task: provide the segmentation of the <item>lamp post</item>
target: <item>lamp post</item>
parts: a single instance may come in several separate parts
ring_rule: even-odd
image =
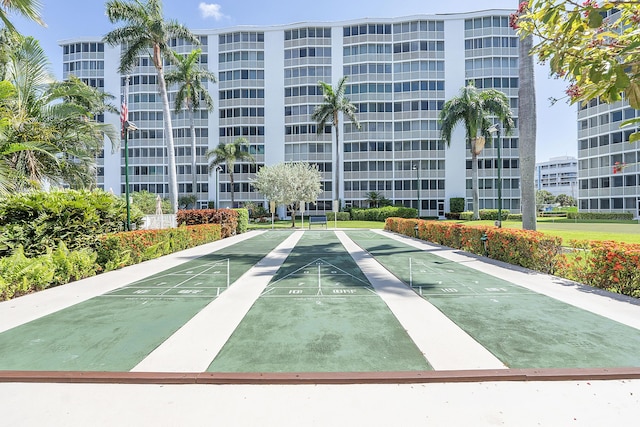
[[[501,228],[502,218],[502,186],[501,171],[502,167],[501,158],[501,150],[500,131],[500,127],[499,122],[489,128],[488,131],[493,134],[496,133],[497,145],[497,164],[498,162],[497,171],[498,200],[498,219],[496,222],[497,227]]]
[[[420,161],[418,161],[418,164],[414,164],[412,168],[416,170],[417,184],[416,191],[417,189],[417,201],[418,211],[417,209],[418,214],[418,218],[420,218],[421,205],[420,202],[420,178],[419,165]]]
[[[131,232],[130,209],[129,179],[128,160],[128,135],[129,131],[134,131],[138,129],[134,123],[129,121],[125,121],[124,126],[124,138],[125,160],[125,186],[126,208],[126,230]]]
[[[216,178],[215,203],[215,209],[219,209],[219,172],[220,172],[222,168],[218,165],[215,169],[216,174]]]

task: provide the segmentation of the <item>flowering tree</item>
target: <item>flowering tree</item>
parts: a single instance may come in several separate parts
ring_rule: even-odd
[[[631,1],[605,0],[599,3],[594,0],[580,2],[573,0],[560,1],[552,0],[531,0],[521,2],[517,12],[511,17],[511,24],[522,36],[533,35],[538,39],[531,52],[544,62],[548,61],[553,75],[564,78],[570,83],[566,92],[572,102],[585,102],[598,97],[606,102],[620,101],[623,95],[633,108],[640,110],[640,4],[637,0]],[[636,132],[630,136],[630,142],[640,140],[640,132]],[[640,117],[622,123],[622,126],[640,122]]]
[[[257,173],[253,185],[260,192],[269,200],[279,205],[283,204],[288,206],[294,213],[300,209],[300,204],[307,202],[315,202],[318,195],[322,192],[321,183],[321,175],[316,164],[300,163],[282,163],[271,166],[264,166]],[[295,213],[292,217],[292,226],[295,227]]]

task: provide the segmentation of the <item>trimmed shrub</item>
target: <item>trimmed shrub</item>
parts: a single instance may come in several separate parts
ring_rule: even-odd
[[[199,210],[179,210],[177,216],[177,223],[180,225],[186,225],[188,226],[206,224],[220,224],[221,228],[222,238],[230,237],[235,234],[238,227],[238,211],[231,209],[203,209]]]
[[[461,213],[459,212],[448,212],[446,213],[445,214],[445,218],[449,220],[460,220]]]
[[[450,212],[453,213],[460,213],[464,211],[464,209],[465,199],[461,197],[453,197],[455,198],[450,198]]]
[[[629,213],[603,213],[581,212],[567,212],[567,218],[570,219],[595,220],[633,220],[633,214]]]
[[[498,220],[498,209],[479,209],[480,220]],[[469,221],[473,220],[473,212],[467,211],[460,213],[460,220]],[[510,211],[505,209],[501,210],[502,218],[502,222],[508,218]]]
[[[237,234],[245,233],[247,231],[249,218],[249,213],[248,209],[242,208],[236,208],[235,211],[238,212],[237,224],[236,233]]]
[[[466,226],[461,224],[397,218],[388,218],[384,229],[414,237],[414,226],[418,224],[418,238],[424,240],[481,255],[485,254],[492,258],[546,273],[553,273],[562,264],[561,245],[562,241],[560,237],[548,236],[536,231],[518,230],[485,226]],[[483,235],[487,235],[486,246],[482,239]]]
[[[351,211],[351,217],[353,220],[370,221],[385,221],[388,217],[409,218],[417,218],[417,209],[413,208],[390,206],[380,208],[363,209],[353,208]]]
[[[119,233],[103,236],[97,252],[97,262],[104,271],[108,271],[135,264],[171,253],[219,240],[221,236],[221,226],[217,224],[206,224],[195,226],[181,226],[176,228],[156,230],[143,230]]]
[[[332,212],[328,212],[324,215],[326,215],[327,221],[334,221],[334,219],[338,221],[349,221],[351,216],[350,212],[338,212],[336,213]]]
[[[12,194],[0,199],[0,249],[0,256],[10,254],[17,246],[22,246],[25,255],[29,257],[46,254],[49,248],[56,248],[62,241],[70,251],[84,248],[96,248],[100,237],[104,234],[123,230],[126,219],[126,202],[121,198],[100,190],[54,190],[50,192],[42,191]],[[135,208],[131,211],[131,223],[141,224],[143,214]]]
[[[507,217],[507,221],[522,221],[522,214],[509,214]]]

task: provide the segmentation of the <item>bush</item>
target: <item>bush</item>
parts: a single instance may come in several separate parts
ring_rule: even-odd
[[[522,214],[508,214],[507,219],[507,221],[522,221]]]
[[[546,273],[553,273],[561,264],[563,260],[561,254],[561,238],[547,235],[534,231],[499,228],[488,226],[466,226],[461,224],[398,218],[388,218],[384,229],[414,237],[414,227],[418,224],[418,238],[424,240],[481,255],[485,254],[492,258]],[[487,235],[486,248],[482,239],[483,235]]]
[[[411,218],[417,218],[417,209],[412,208],[389,206],[380,208],[363,209],[353,208],[351,211],[351,217],[353,220],[368,221],[385,221],[388,217]]]
[[[450,212],[453,213],[460,213],[464,211],[464,209],[465,199],[461,197],[453,197],[455,198],[450,198]]]
[[[203,209],[199,210],[179,210],[177,216],[177,223],[180,225],[185,225],[220,224],[221,228],[222,238],[230,237],[235,234],[238,227],[238,217],[239,213],[235,210],[229,209]]]
[[[126,219],[126,203],[123,199],[101,190],[54,190],[50,192],[41,191],[13,194],[0,199],[0,247],[6,247],[0,250],[0,256],[7,255],[20,245],[23,249],[24,254],[29,257],[46,254],[48,249],[57,247],[63,241],[67,248],[72,251],[83,248],[95,248],[103,234],[122,230]],[[131,222],[141,224],[143,214],[134,208],[131,213]]]
[[[332,212],[328,212],[324,215],[326,215],[327,221],[334,221],[334,219],[338,221],[349,221],[351,216],[350,212],[338,212],[336,213]]]
[[[479,209],[480,220],[498,220],[498,209]],[[471,221],[473,218],[473,212],[468,211],[460,213],[460,220]],[[507,220],[509,215],[510,211],[506,209],[502,209],[501,213],[502,221]]]
[[[0,275],[2,279],[0,282],[0,297],[6,300],[38,290],[45,289],[53,279],[55,272],[54,263],[50,256],[41,256],[36,258],[30,259],[26,257],[22,248],[19,245],[10,256],[0,259]]]
[[[460,220],[461,213],[459,212],[448,212],[446,213],[445,214],[445,218],[449,220]]]
[[[157,195],[144,190],[139,192],[132,192],[131,196],[134,206],[139,209],[143,214],[148,215],[152,215],[156,213]],[[163,213],[171,213],[172,209],[170,201],[167,197],[161,201]]]
[[[633,214],[629,213],[602,213],[580,212],[567,212],[567,218],[570,219],[593,220],[633,220]]]
[[[130,232],[124,232],[103,236],[97,252],[97,262],[104,271],[108,271],[149,260],[171,253],[219,240],[221,236],[221,226],[217,224],[207,224],[195,226],[181,226],[177,228],[154,230],[141,230]]]
[[[237,223],[236,234],[239,234],[247,232],[249,217],[249,213],[248,209],[242,208],[236,208],[235,211],[238,212]]]

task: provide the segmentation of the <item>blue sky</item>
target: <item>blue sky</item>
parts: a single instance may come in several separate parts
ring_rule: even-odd
[[[418,14],[453,13],[495,8],[500,9],[516,9],[519,0],[495,0],[473,1],[467,0],[443,1],[410,0],[394,1],[371,0],[365,1],[326,0],[314,2],[301,0],[241,0],[212,2],[200,0],[164,0],[165,18],[176,20],[194,30],[210,28],[224,28],[240,25],[272,25],[314,21],[335,21],[364,18],[387,18]],[[37,38],[47,53],[52,65],[52,70],[59,79],[62,74],[61,51],[57,41],[84,36],[102,36],[114,28],[105,17],[105,2],[101,0],[43,0],[42,16],[47,25],[46,29],[13,16],[13,20],[22,33]],[[537,162],[546,161],[551,157],[577,154],[577,139],[576,108],[561,101],[551,106],[547,98],[564,98],[565,81],[549,79],[547,67],[537,66],[536,73],[538,121],[537,136]]]

